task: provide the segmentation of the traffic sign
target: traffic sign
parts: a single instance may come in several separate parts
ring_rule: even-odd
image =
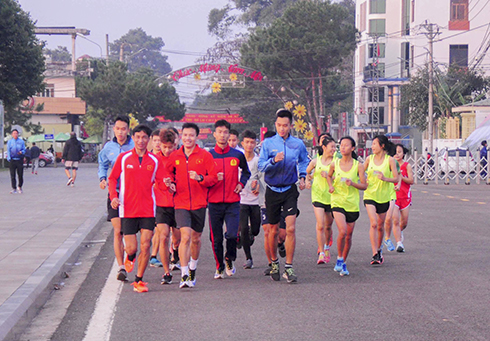
[[[47,140],[53,140],[54,138],[54,134],[44,134],[44,139]]]

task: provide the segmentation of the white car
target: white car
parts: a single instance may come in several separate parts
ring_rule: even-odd
[[[474,172],[476,169],[476,162],[473,157],[470,151],[466,148],[448,148],[446,147],[439,151],[438,157],[439,169],[443,174],[447,173],[456,172],[463,173]],[[459,166],[457,163],[457,153],[459,153]],[[467,155],[469,155],[469,168],[467,162]]]

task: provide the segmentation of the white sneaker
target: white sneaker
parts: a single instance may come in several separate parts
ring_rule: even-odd
[[[22,194],[23,192],[21,187],[18,187],[17,189],[17,193]]]
[[[405,249],[402,243],[403,242],[398,242],[397,245],[396,251],[401,253],[405,252]]]
[[[231,260],[227,260],[225,261],[226,265],[226,273],[228,276],[232,276],[236,273],[236,269],[232,261]]]
[[[67,182],[66,185],[67,186],[68,186],[72,183],[73,179],[70,177]]]

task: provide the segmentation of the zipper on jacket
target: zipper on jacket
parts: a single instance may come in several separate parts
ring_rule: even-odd
[[[189,175],[189,170],[188,166],[189,158],[185,153],[183,150],[184,155],[186,159],[186,166],[187,174],[187,178],[189,193],[189,210],[192,210],[192,206],[191,191],[191,187]]]
[[[225,159],[223,156],[223,201],[222,201],[224,204],[225,200],[225,180],[226,176],[225,178],[226,173],[225,172]],[[224,153],[224,148],[223,151]]]

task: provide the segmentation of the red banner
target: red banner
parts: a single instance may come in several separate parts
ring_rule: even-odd
[[[347,114],[348,113],[345,112],[341,113],[341,134],[342,136],[346,136],[347,134]]]
[[[261,127],[260,130],[260,141],[263,141],[264,140],[264,136],[265,134],[268,130],[268,128],[266,127]]]
[[[194,113],[190,113],[185,115],[183,119],[178,122],[202,123],[214,123],[219,120],[222,119],[234,124],[245,124],[250,122],[244,120],[239,114],[210,114]],[[170,120],[168,120],[163,116],[154,117],[161,122],[173,122]]]

